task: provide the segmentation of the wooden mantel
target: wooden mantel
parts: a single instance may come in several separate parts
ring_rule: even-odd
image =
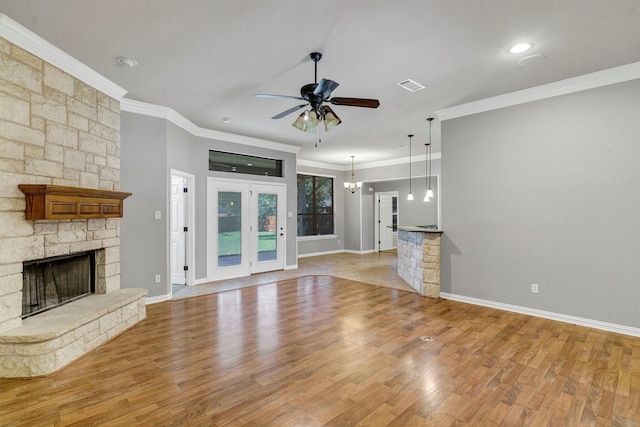
[[[26,204],[25,219],[30,220],[51,220],[74,219],[105,218],[121,218],[123,214],[123,200],[133,193],[114,191],[41,184],[20,184],[19,188],[26,196]]]

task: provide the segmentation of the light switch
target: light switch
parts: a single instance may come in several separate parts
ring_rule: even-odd
[[[287,217],[288,216],[290,218],[294,217],[293,216],[293,212],[292,211],[288,211]]]
[[[161,211],[155,211],[154,214],[154,219],[156,220],[160,220],[161,218]]]

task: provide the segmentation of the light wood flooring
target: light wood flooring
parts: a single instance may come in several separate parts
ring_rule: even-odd
[[[569,324],[440,299],[425,298],[413,293],[325,275],[314,275],[149,305],[147,319],[58,372],[39,379],[0,381],[0,426],[9,426],[365,426],[640,426],[640,339]]]

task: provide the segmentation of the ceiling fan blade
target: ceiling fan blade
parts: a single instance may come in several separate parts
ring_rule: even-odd
[[[298,96],[281,95],[273,94],[257,94],[254,96],[259,97],[279,98],[287,98],[291,99],[304,100],[304,99]]]
[[[322,79],[313,92],[315,95],[322,94],[323,100],[327,100],[330,96],[333,91],[339,86],[339,83],[328,79]]]
[[[348,106],[362,107],[371,108],[376,108],[380,105],[379,101],[375,99],[353,98],[335,97],[328,101],[333,105]]]
[[[271,118],[273,119],[279,119],[288,115],[298,110],[303,108],[309,104],[302,104],[291,108],[276,115]]]

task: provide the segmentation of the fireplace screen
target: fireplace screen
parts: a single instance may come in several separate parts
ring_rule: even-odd
[[[83,253],[25,262],[23,266],[23,302],[22,317],[25,318],[95,292],[95,252]]]

